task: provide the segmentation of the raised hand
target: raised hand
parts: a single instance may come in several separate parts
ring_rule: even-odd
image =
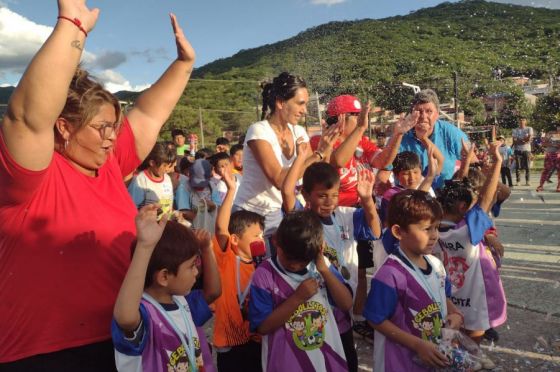
[[[197,229],[193,230],[195,237],[199,244],[201,249],[201,251],[208,249],[212,249],[212,245],[211,236],[209,232],[203,229]]]
[[[403,134],[407,132],[415,126],[417,121],[419,117],[419,112],[417,111],[411,111],[413,112],[407,115],[403,118],[402,117],[394,124],[393,129],[393,134]]]
[[[140,209],[135,219],[137,234],[137,247],[143,247],[154,248],[161,237],[168,219],[168,214],[164,213],[160,221],[157,220],[157,213],[160,206],[157,204],[149,204]]]
[[[499,148],[501,144],[500,142],[494,142],[490,144],[489,153],[492,154],[493,157],[495,162],[501,162],[503,159],[501,154],[499,150]]]
[[[341,133],[341,125],[337,123],[329,127],[323,126],[322,134],[319,143],[317,147],[317,151],[319,151],[324,157],[327,162],[330,157],[331,152],[332,154],[333,147],[338,139]]]
[[[296,153],[298,157],[303,157],[304,159],[308,157],[310,152],[310,147],[309,142],[304,141],[303,137],[299,137],[296,141]]]
[[[463,159],[463,160],[468,161],[469,164],[475,161],[476,159],[476,145],[473,143],[467,141],[467,142],[463,139],[461,139],[462,146],[461,155]]]
[[[89,33],[94,27],[97,21],[99,13],[99,8],[88,9],[85,0],[58,0],[58,7],[59,11],[58,15],[61,16],[79,20],[81,23],[81,27],[83,27],[85,31]]]
[[[217,171],[218,174],[222,179],[226,185],[227,189],[232,189],[236,187],[236,182],[234,177],[232,173],[232,166],[230,162],[226,167],[222,168]]]
[[[363,105],[357,121],[357,127],[365,130],[368,126],[370,107],[371,109],[371,102],[367,101],[365,105]]]
[[[437,175],[438,167],[438,162],[435,156],[434,144],[431,144],[428,149],[428,171],[427,175],[432,178],[436,176]]]
[[[358,175],[357,190],[359,198],[371,198],[373,194],[373,190],[375,185],[375,177],[370,170],[364,168],[364,169],[359,170]]]
[[[178,23],[176,16],[172,13],[170,13],[171,22],[175,36],[176,43],[177,47],[177,60],[193,63],[196,57],[195,51],[185,36],[182,29]]]

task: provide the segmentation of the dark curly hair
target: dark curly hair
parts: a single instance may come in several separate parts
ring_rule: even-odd
[[[265,82],[261,83],[262,93],[262,107],[261,120],[263,120],[274,113],[276,106],[276,100],[286,101],[294,97],[298,89],[303,88],[307,88],[306,82],[300,77],[283,71],[281,74],[274,78],[272,82]]]

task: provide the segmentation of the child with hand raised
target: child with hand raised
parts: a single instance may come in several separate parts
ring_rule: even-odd
[[[186,298],[196,280],[201,249],[207,255],[210,248],[210,237],[208,232],[201,230],[193,231],[174,221],[167,221],[168,216],[164,214],[159,223],[157,217],[158,204],[151,204],[141,208],[136,218],[137,240],[132,260],[116,300],[112,330],[117,368],[124,371],[129,370],[167,371],[176,367],[181,363],[188,364],[190,372],[205,369],[202,346],[206,341],[200,339],[193,321],[193,314],[199,311],[190,307]],[[220,295],[219,283],[205,283],[204,299],[209,301]],[[210,258],[204,265],[211,268],[212,264]]]

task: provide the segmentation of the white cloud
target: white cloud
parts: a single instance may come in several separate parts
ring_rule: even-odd
[[[131,91],[141,91],[149,87],[151,84],[137,85],[131,85],[129,81],[124,78],[121,74],[112,70],[107,69],[93,75],[103,83],[106,89],[113,93],[124,90]]]
[[[347,1],[348,0],[311,0],[311,4],[316,5],[323,5],[330,6],[343,3]]]
[[[0,80],[18,80],[31,60],[51,33],[54,28],[35,23],[28,19],[0,5]],[[93,75],[98,76],[109,91],[114,92],[121,90],[129,90],[138,91],[146,88],[150,85],[138,85],[134,86],[121,75],[111,69],[117,67],[126,61],[126,56],[123,52],[105,51],[98,56],[85,50],[82,55],[82,62],[85,68],[93,71]]]

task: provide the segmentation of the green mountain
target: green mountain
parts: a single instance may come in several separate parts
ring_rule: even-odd
[[[228,58],[220,59],[196,69],[183,97],[166,126],[163,136],[168,138],[168,128],[183,127],[197,132],[201,119],[206,137],[216,138],[225,129],[242,131],[258,118],[257,110],[260,103],[259,81],[271,78],[284,70],[303,76],[308,84],[314,101],[316,91],[321,97],[321,104],[339,93],[353,93],[364,99],[373,99],[375,104],[400,111],[406,108],[411,91],[400,86],[403,81],[436,90],[444,102],[453,95],[453,71],[458,73],[459,101],[464,109],[474,115],[485,109],[480,96],[509,92],[518,98],[524,95],[506,79],[499,81],[492,78],[492,71],[498,67],[505,77],[523,75],[538,80],[560,75],[560,10],[520,6],[474,0],[455,3],[446,2],[434,7],[421,9],[407,15],[376,20],[372,19],[328,23],[304,31],[289,39],[276,43],[241,51]],[[119,92],[119,99],[134,99],[135,93]],[[513,103],[509,109],[510,120],[514,120],[517,108]],[[316,105],[311,103],[308,114],[316,116]]]
[[[519,6],[474,0],[455,3],[446,2],[434,7],[422,9],[405,16],[399,16],[376,20],[370,19],[342,22],[333,22],[309,29],[287,40],[248,50],[243,50],[229,58],[220,59],[197,69],[185,93],[184,99],[171,120],[170,126],[196,127],[199,116],[198,108],[218,110],[244,111],[248,113],[225,113],[203,110],[203,122],[209,134],[225,127],[242,130],[256,118],[255,107],[259,97],[258,81],[273,77],[283,70],[298,74],[305,78],[311,90],[323,96],[322,102],[339,93],[351,92],[363,98],[373,98],[376,104],[401,111],[409,100],[410,90],[403,90],[399,85],[403,81],[435,89],[444,101],[453,95],[453,71],[458,73],[460,102],[467,103],[466,107],[483,107],[481,102],[470,103],[474,90],[490,94],[501,91],[514,89],[506,82],[493,81],[492,70],[499,66],[504,77],[523,75],[537,80],[560,75],[560,10]],[[227,80],[232,82],[217,82],[212,80]]]

